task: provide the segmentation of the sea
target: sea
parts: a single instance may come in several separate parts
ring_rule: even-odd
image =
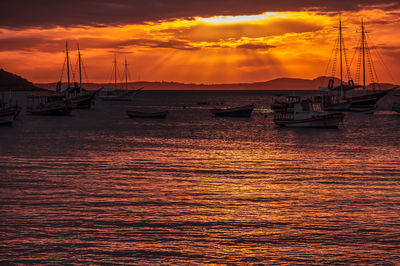
[[[154,265],[231,264],[288,265],[359,264],[400,265],[400,114],[390,111],[391,98],[385,100],[374,115],[348,113],[338,129],[296,129],[276,127],[268,105],[280,94],[266,91],[143,91],[131,102],[106,102],[98,99],[92,110],[74,110],[69,117],[33,116],[23,111],[13,125],[0,127],[0,264],[81,265]],[[208,110],[215,107],[239,106],[253,103],[256,107],[251,118],[215,118]],[[126,111],[127,106],[134,106],[140,110],[169,109],[167,119],[128,118]],[[25,106],[25,93],[15,96]]]

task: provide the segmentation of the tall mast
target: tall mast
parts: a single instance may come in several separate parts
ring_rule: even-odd
[[[365,68],[365,32],[364,27],[363,18],[361,19],[362,29],[362,51],[363,67],[363,90],[365,94],[366,89],[366,85]]]
[[[115,89],[117,89],[117,65],[116,54],[114,54],[114,81]]]
[[[341,94],[342,98],[344,94],[343,89],[343,76],[342,53],[342,48],[343,50],[342,44],[343,40],[342,39],[342,29],[341,18],[341,14],[339,14],[339,41],[340,49],[339,47],[340,53],[340,78]]]
[[[79,46],[79,44],[77,44],[78,53],[79,67],[79,85],[81,89],[82,87],[82,82],[81,67],[81,56]]]
[[[67,69],[68,84],[68,88],[70,88],[70,73],[69,60],[68,47],[68,43],[66,40],[66,53]]]
[[[126,86],[126,90],[128,90],[128,84],[127,79],[128,81],[128,75],[127,70],[128,72],[127,63],[127,59],[125,56],[125,65],[124,63],[125,67],[125,78]]]

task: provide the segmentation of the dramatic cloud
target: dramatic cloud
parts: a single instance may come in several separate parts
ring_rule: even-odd
[[[331,0],[327,1],[313,0],[304,1],[298,0],[267,1],[263,0],[208,0],[198,1],[176,0],[149,0],[145,1],[133,0],[73,0],[65,1],[43,0],[14,0],[14,1],[0,1],[0,27],[22,28],[27,27],[51,27],[60,26],[64,27],[85,26],[122,25],[141,23],[160,20],[172,20],[180,18],[207,17],[222,15],[250,15],[276,11],[298,11],[310,9],[328,11],[358,10],[364,8],[397,9],[400,2],[392,0],[359,0],[355,1],[341,0]]]
[[[386,1],[326,1],[319,5],[317,1],[281,1],[274,3],[263,1],[244,1],[229,0],[221,2],[217,1],[160,1],[150,0],[145,3],[130,1],[86,0],[79,4],[73,0],[67,4],[47,1],[26,2],[22,12],[16,6],[24,6],[22,0],[8,3],[0,2],[0,60],[2,68],[21,75],[35,82],[53,82],[58,80],[64,60],[65,41],[69,44],[71,63],[76,70],[77,55],[76,50],[79,42],[86,71],[90,82],[111,82],[110,75],[115,54],[118,62],[128,59],[132,80],[159,80],[207,83],[263,81],[284,76],[288,77],[311,78],[332,73],[327,67],[337,35],[338,7],[342,10],[343,30],[349,61],[359,51],[355,48],[360,36],[360,19],[364,18],[371,47],[377,47],[380,52],[378,62],[384,62],[387,66],[376,66],[377,73],[387,69],[392,69],[392,76],[398,76],[400,40],[397,36],[400,25],[400,8],[398,2]],[[393,81],[382,76],[382,80]],[[357,65],[354,60],[352,67]],[[271,12],[279,10],[286,12]]]

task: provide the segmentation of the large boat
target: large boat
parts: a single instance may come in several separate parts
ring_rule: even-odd
[[[250,117],[252,112],[254,108],[254,105],[247,105],[245,106],[237,107],[220,109],[214,108],[216,109],[211,109],[210,112],[216,116],[236,117]]]
[[[91,109],[92,105],[94,104],[97,91],[88,91],[82,87],[82,63],[79,45],[78,46],[78,55],[79,77],[79,83],[75,82],[73,87],[71,86],[70,77],[69,51],[68,50],[68,42],[66,42],[66,60],[65,60],[67,68],[67,88],[62,89],[61,86],[62,82],[60,80],[57,84],[56,89],[57,92],[60,92],[65,95],[66,101],[70,101],[72,109]]]
[[[361,21],[361,36],[360,47],[358,47],[356,51],[360,51],[359,58],[359,68],[356,77],[362,76],[362,85],[356,85],[352,79],[351,80],[349,67],[347,63],[346,53],[342,52],[345,50],[343,41],[341,17],[339,15],[339,36],[334,49],[339,52],[340,80],[340,85],[334,86],[334,80],[333,78],[329,80],[328,87],[321,87],[317,90],[327,93],[329,97],[334,97],[333,104],[324,103],[324,109],[327,110],[344,111],[368,113],[372,113],[376,108],[377,102],[395,88],[387,90],[375,91],[375,90],[371,93],[366,90],[366,60],[368,60],[368,66],[371,68],[369,72],[372,74],[371,79],[372,84],[376,84],[374,82],[377,78],[373,63],[371,60],[370,51],[368,45],[363,21]],[[346,84],[343,80],[343,53],[346,60],[347,73],[349,80]],[[356,92],[352,95],[346,95],[346,93],[357,88],[362,88],[362,94]],[[333,66],[336,66],[336,58],[335,58]],[[339,91],[341,95],[336,95]],[[366,54],[368,54],[368,59],[366,55]]]
[[[70,115],[72,108],[71,102],[65,99],[65,95],[58,93],[35,93],[27,96],[28,100],[27,111],[33,115]]]
[[[273,122],[277,125],[284,127],[300,127],[323,128],[337,128],[344,118],[344,114],[339,112],[330,112],[324,111],[321,104],[310,101],[301,101],[303,102],[294,103],[293,111],[289,111],[283,110],[275,113]]]

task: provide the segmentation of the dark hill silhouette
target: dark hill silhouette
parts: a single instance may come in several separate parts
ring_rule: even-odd
[[[2,69],[0,69],[0,91],[28,91],[43,90],[27,80],[15,74],[6,71]]]
[[[284,78],[279,78],[264,82],[244,83],[220,84],[198,84],[190,83],[168,82],[164,81],[160,82],[153,82],[141,81],[128,83],[128,89],[134,89],[143,88],[146,90],[293,90],[315,90],[322,86],[328,86],[328,82],[331,77],[322,76],[314,79]],[[102,87],[114,88],[114,83],[84,83],[82,86],[87,89],[92,90],[96,90]],[[36,85],[50,90],[54,90],[56,83],[44,83]],[[340,84],[340,79],[334,78],[335,82],[334,81],[335,86]],[[118,84],[118,88],[123,89],[125,88],[125,84]],[[67,86],[67,84],[63,82],[62,87]],[[377,87],[382,89],[381,86],[377,86]]]

